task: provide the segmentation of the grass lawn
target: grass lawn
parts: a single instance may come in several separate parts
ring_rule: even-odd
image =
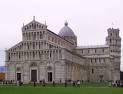
[[[71,86],[65,87],[67,88],[61,86],[59,87],[53,87],[49,86],[51,87],[47,87],[35,86],[37,87],[29,86],[0,86],[0,94],[123,94],[123,88],[119,88],[107,87],[79,87],[81,88],[77,87],[69,87]]]

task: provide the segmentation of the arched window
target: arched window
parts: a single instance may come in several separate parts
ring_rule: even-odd
[[[88,50],[88,54],[90,52],[89,48]]]
[[[38,28],[39,25],[37,23],[36,27]]]
[[[35,49],[35,43],[33,41],[33,49]]]
[[[110,33],[110,36],[112,36],[112,33]]]
[[[95,50],[95,54],[97,52],[96,48]]]
[[[42,39],[42,33],[40,31],[40,39]]]
[[[36,32],[34,32],[33,37],[34,41],[36,38]]]
[[[110,43],[112,43],[112,40],[110,38]]]
[[[9,53],[8,60],[10,60],[10,55]]]
[[[104,53],[104,49],[102,49],[103,54]]]
[[[27,49],[29,49],[29,44],[27,44]]]
[[[94,69],[92,67],[92,75],[94,73]]]
[[[34,26],[32,23],[32,28]]]
[[[51,51],[50,53],[50,59],[51,57]]]
[[[31,25],[29,26],[30,28],[31,30]]]
[[[20,58],[20,53],[18,54],[19,56],[19,60]]]
[[[81,50],[81,51],[83,55],[83,50]]]
[[[33,58],[35,58],[35,52],[33,52]]]

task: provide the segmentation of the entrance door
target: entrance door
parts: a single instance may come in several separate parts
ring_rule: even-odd
[[[17,81],[21,81],[21,73],[17,73]]]
[[[36,83],[37,79],[37,70],[31,70],[31,81],[34,82],[35,81]]]
[[[48,72],[48,82],[52,82],[52,72]]]

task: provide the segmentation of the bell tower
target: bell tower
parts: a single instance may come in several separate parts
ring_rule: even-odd
[[[109,45],[109,52],[110,56],[114,59],[110,60],[113,62],[111,62],[112,68],[111,67],[112,71],[112,80],[120,80],[120,67],[121,59],[120,61],[121,57],[121,39],[119,35],[119,29],[110,28],[106,31],[108,31],[108,36],[106,38],[106,44]]]

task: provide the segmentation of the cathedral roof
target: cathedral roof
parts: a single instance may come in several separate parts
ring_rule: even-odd
[[[92,45],[90,46],[79,46],[75,48],[79,49],[83,49],[94,48],[106,48],[110,46],[108,45]]]
[[[62,28],[58,34],[58,35],[62,37],[69,36],[76,37],[72,29],[68,26],[68,22],[65,22],[65,26]]]
[[[91,58],[104,58],[108,57],[109,59],[109,57],[112,58],[114,58],[112,56],[108,55],[86,55],[82,57]]]

